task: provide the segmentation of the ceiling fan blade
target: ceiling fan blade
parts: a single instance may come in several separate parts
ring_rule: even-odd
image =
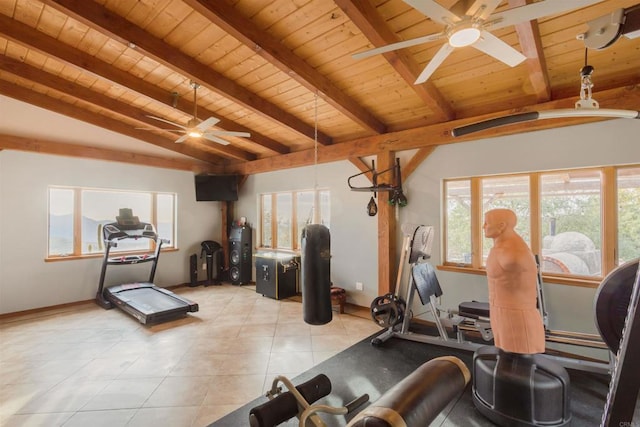
[[[363,59],[371,56],[388,52],[425,43],[432,41],[441,39],[445,37],[445,33],[437,33],[429,35],[408,40],[399,42],[376,48],[360,52],[352,55],[353,59]]]
[[[604,0],[574,0],[568,1],[546,0],[514,8],[494,14],[489,17],[489,21],[483,28],[493,30],[544,17],[584,7],[603,1]]]
[[[204,135],[223,136],[244,137],[249,137],[252,135],[251,134],[247,132],[227,131],[211,131],[213,132],[208,132]]]
[[[442,6],[433,0],[403,0],[408,4],[434,21],[446,25],[452,24],[461,21],[461,17],[460,17]]]
[[[175,141],[175,143],[181,143],[187,140],[189,136],[187,135],[189,134],[185,134]]]
[[[469,8],[466,13],[466,15],[482,20],[486,20],[493,12],[498,6],[502,0],[476,0]]]
[[[425,82],[442,63],[449,55],[449,54],[455,49],[446,42],[438,51],[427,65],[420,75],[419,75],[414,84],[420,84]]]
[[[172,125],[178,127],[182,129],[186,129],[185,127],[181,125],[168,120],[164,119],[163,118],[151,115],[147,115],[147,117]]]
[[[503,41],[487,31],[482,30],[480,39],[473,44],[471,46],[487,54],[512,67],[516,66],[526,59],[524,55]]]
[[[203,121],[197,125],[195,127],[204,132],[205,131],[216,124],[220,121],[220,119],[213,117],[209,117],[209,118]]]
[[[204,134],[203,137],[208,140],[218,143],[222,145],[227,145],[231,144],[227,141],[210,134]]]
[[[185,131],[184,130],[176,129],[169,129],[159,128],[151,127],[153,128],[147,127],[137,127],[134,129],[138,130],[157,131],[161,131],[179,133],[185,133]]]

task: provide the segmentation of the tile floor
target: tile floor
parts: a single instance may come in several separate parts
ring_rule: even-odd
[[[205,426],[259,396],[269,388],[275,375],[293,377],[379,330],[370,319],[334,312],[332,323],[321,326],[309,326],[302,320],[302,303],[291,300],[276,301],[256,294],[253,288],[224,285],[204,288],[177,288],[176,292],[199,303],[200,311],[183,319],[147,328],[117,309],[106,311],[91,303],[0,320],[0,426],[94,427],[145,426],[197,427]]]

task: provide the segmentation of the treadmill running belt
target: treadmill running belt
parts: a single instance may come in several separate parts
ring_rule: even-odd
[[[104,294],[105,298],[117,307],[133,316],[142,324],[151,324],[158,323],[175,319],[185,316],[188,312],[197,312],[199,309],[198,304],[180,296],[166,289],[154,286],[152,283],[132,283],[128,284],[118,285],[105,289]]]
[[[117,294],[117,297],[146,315],[162,311],[171,310],[184,307],[186,304],[182,301],[153,288],[142,288],[140,289],[133,289],[121,292]]]

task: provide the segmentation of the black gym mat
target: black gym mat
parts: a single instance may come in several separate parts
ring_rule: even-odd
[[[470,367],[472,362],[473,353],[434,345],[393,338],[379,347],[372,347],[370,336],[291,380],[296,386],[323,372],[332,381],[332,391],[330,395],[316,402],[340,407],[364,393],[369,393],[371,403],[376,400],[386,391],[423,363],[436,357],[450,355],[458,357]],[[571,394],[572,426],[599,426],[608,390],[609,380],[608,376],[573,370],[569,370],[571,381]],[[473,404],[471,394],[471,384],[469,384],[458,400],[451,403],[431,425],[446,427],[461,426],[488,427],[495,426],[477,411]],[[208,427],[230,427],[249,426],[249,409],[267,401],[266,397],[260,397],[213,423]],[[334,416],[322,413],[321,417],[328,427],[345,426],[348,420],[354,416]],[[298,426],[298,421],[295,417],[281,425],[286,426]]]

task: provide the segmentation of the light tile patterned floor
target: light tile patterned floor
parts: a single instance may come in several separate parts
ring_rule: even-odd
[[[182,288],[175,291],[199,303],[200,311],[183,319],[147,328],[117,309],[106,311],[91,303],[64,309],[54,309],[25,316],[8,318],[0,322],[0,427],[58,426],[71,427],[167,426],[176,427],[205,426],[264,393],[276,375],[295,376],[379,330],[370,319],[334,312],[332,322],[322,326],[309,326],[302,320],[302,304],[289,300],[277,301],[256,294],[252,288],[224,285],[204,288]]]

